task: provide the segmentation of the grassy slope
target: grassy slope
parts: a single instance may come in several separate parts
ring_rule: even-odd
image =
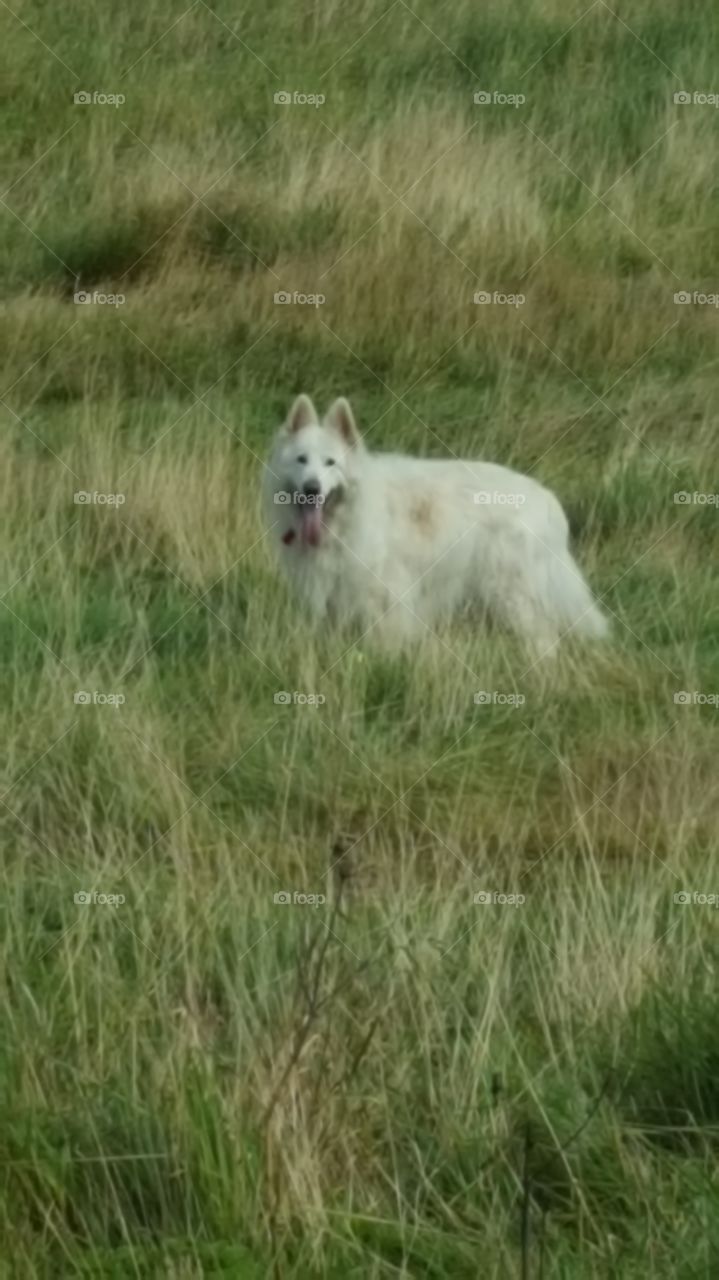
[[[36,0],[4,19],[13,57],[2,101],[5,174],[2,334],[2,650],[3,1030],[0,1218],[17,1275],[460,1276],[516,1274],[521,1260],[551,1276],[699,1276],[715,1271],[717,1125],[716,918],[710,906],[673,904],[678,889],[714,893],[716,707],[675,705],[676,690],[719,691],[716,507],[674,505],[675,490],[716,491],[714,437],[716,309],[673,305],[674,291],[713,287],[716,111],[672,104],[675,89],[710,90],[717,18],[709,2],[625,4],[620,14],[558,5],[380,5],[195,7],[186,16],[165,2],[110,14],[71,1],[57,12]],[[615,643],[592,658],[569,651],[550,675],[501,638],[454,631],[429,642],[407,663],[305,628],[276,578],[255,507],[261,455],[291,395],[303,388],[320,400],[348,393],[376,447],[477,454],[533,470],[564,497],[590,577],[614,617]],[[522,108],[473,106],[478,87],[526,94]],[[323,108],[275,106],[278,88],[326,93]],[[475,307],[475,289],[524,293],[522,308]],[[72,305],[75,287],[126,295],[120,308]],[[319,309],[273,305],[279,288],[327,295]],[[277,890],[326,893],[324,908],[275,906]],[[120,509],[73,504],[76,489],[124,493]],[[124,694],[122,707],[74,705],[78,688]],[[123,107],[73,105],[78,89],[125,94]],[[322,707],[275,705],[278,689],[325,693]],[[121,907],[75,905],[73,894],[89,889],[126,895]],[[477,890],[524,894],[522,907],[474,905]],[[522,693],[522,706],[474,704],[477,689]]]

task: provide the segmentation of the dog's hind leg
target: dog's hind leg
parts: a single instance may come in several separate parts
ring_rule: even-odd
[[[535,557],[533,562],[518,572],[515,565],[512,580],[493,593],[492,610],[498,620],[518,635],[537,659],[555,657],[560,643],[564,638],[600,638],[608,632],[607,624],[579,570],[567,551],[564,556],[549,554],[545,557]]]
[[[556,657],[562,628],[550,617],[545,607],[535,596],[527,593],[527,588],[520,583],[505,593],[499,601],[495,601],[492,612],[499,622],[515,634],[523,642],[533,659],[537,660]]]

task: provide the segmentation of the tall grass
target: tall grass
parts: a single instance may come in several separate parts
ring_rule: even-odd
[[[672,101],[677,90],[711,92],[716,13],[706,0],[594,6],[394,3],[147,6],[97,13],[73,0],[55,12],[34,0],[4,16],[10,69],[0,106],[4,125],[0,622],[3,858],[0,1206],[8,1276],[695,1276],[716,1271],[717,1093],[715,779],[719,669],[715,502],[674,502],[675,492],[715,494],[716,308],[673,295],[715,292],[715,109]],[[530,471],[557,491],[570,514],[577,553],[612,622],[613,642],[592,655],[568,647],[552,671],[533,665],[505,636],[452,627],[399,661],[352,635],[313,631],[287,598],[256,503],[269,437],[297,391],[350,396],[371,446],[479,456]],[[275,104],[276,91],[324,94],[321,107]],[[524,95],[522,105],[474,105],[476,90]],[[122,106],[74,104],[78,91],[125,95]],[[324,295],[320,306],[275,303],[278,291]],[[475,292],[523,295],[520,305],[475,304]],[[124,297],[120,304],[74,302],[76,292]]]

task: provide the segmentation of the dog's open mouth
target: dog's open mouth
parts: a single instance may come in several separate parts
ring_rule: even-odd
[[[339,486],[334,489],[323,499],[318,498],[313,501],[306,501],[301,504],[297,504],[295,508],[298,516],[298,525],[299,539],[302,545],[309,547],[318,547],[321,543],[335,511],[344,496],[344,489]]]

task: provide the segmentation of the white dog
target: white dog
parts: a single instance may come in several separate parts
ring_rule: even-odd
[[[318,618],[357,622],[391,640],[404,641],[426,632],[449,617],[474,605],[520,635],[538,655],[551,652],[565,633],[600,638],[609,629],[568,549],[568,523],[557,498],[534,479],[499,465],[476,461],[419,459],[397,454],[372,453],[364,447],[348,401],[337,399],[321,422],[308,396],[298,396],[279,434],[266,474],[267,517],[281,559],[296,588]]]

